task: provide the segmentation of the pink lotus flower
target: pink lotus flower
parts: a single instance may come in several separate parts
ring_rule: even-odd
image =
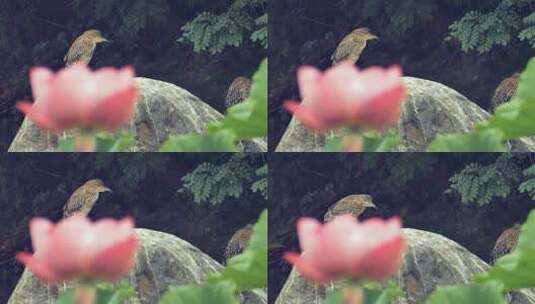
[[[400,218],[395,218],[384,221],[380,219],[371,219],[360,223],[352,215],[342,215],[323,225],[313,219],[303,218],[298,221],[298,233],[302,254],[287,253],[284,258],[294,266],[306,278],[322,283],[345,278],[356,280],[364,279],[380,281],[386,280],[397,272],[401,264],[405,245],[405,241],[402,235]]]
[[[374,129],[383,130],[387,129],[397,122],[401,114],[401,105],[405,98],[406,92],[402,82],[402,74],[400,66],[394,66],[388,69],[384,69],[380,67],[372,67],[361,71],[350,62],[344,62],[322,73],[314,67],[305,66],[298,69],[298,82],[303,102],[287,101],[284,106],[289,111],[299,120],[308,127],[323,132],[343,126],[369,127]]]
[[[46,68],[33,68],[30,73],[30,79],[35,100],[33,104],[26,102],[17,102],[17,108],[23,112],[41,128],[57,132],[77,127],[86,128],[96,128],[115,131],[129,121],[134,115],[134,106],[140,91],[135,84],[133,67],[126,67],[121,69],[105,68],[93,72],[84,64],[80,63],[60,71],[56,74]]]
[[[105,219],[92,223],[87,218],[80,215],[76,215],[55,224],[46,219],[34,218],[30,223],[30,230],[34,251],[33,255],[23,252],[17,254],[17,259],[26,265],[28,269],[41,279],[50,283],[64,282],[75,278],[94,279],[100,279],[115,283],[133,267],[135,253],[138,245],[138,239],[134,230],[133,220],[129,218],[118,221],[111,219]]]

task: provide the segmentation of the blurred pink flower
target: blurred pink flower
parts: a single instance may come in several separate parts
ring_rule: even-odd
[[[383,281],[394,275],[400,267],[405,246],[405,241],[402,235],[400,218],[394,218],[385,221],[381,219],[370,219],[360,223],[352,215],[344,215],[336,218],[332,221],[322,225],[314,219],[304,218],[300,219],[297,226],[302,254],[287,253],[284,258],[294,266],[306,278],[322,283],[345,278],[356,280],[363,279],[379,281]]]
[[[41,279],[50,283],[64,282],[75,278],[98,279],[115,282],[125,275],[133,266],[135,253],[138,246],[138,239],[135,233],[133,219],[127,218],[119,221],[112,219],[103,219],[93,223],[85,217],[80,215],[76,215],[55,224],[46,219],[38,218],[31,219],[30,230],[33,247],[35,251],[33,255],[23,252],[17,254],[17,259],[26,265],[28,269]]]
[[[350,62],[344,62],[323,73],[313,67],[308,66],[302,67],[298,70],[298,82],[303,102],[287,101],[284,105],[287,110],[294,114],[296,118],[308,127],[322,132],[344,126],[369,127],[374,129],[383,130],[387,129],[397,122],[401,114],[401,107],[406,95],[406,90],[402,82],[402,72],[400,66],[394,66],[387,69],[379,67],[372,67],[361,71]]]
[[[41,128],[57,132],[76,127],[105,129],[113,132],[125,124],[133,117],[135,109],[135,103],[139,95],[139,90],[135,83],[133,67],[126,67],[121,69],[111,68],[104,68],[93,72],[84,64],[80,63],[62,70],[55,74],[50,69],[38,67],[31,70],[30,79],[35,103],[23,102],[17,103],[17,108],[23,112]]]

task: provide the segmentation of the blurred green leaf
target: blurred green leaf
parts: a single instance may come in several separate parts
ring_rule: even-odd
[[[109,152],[125,152],[130,151],[130,150],[135,144],[135,140],[131,135],[127,133],[123,133],[115,139],[115,141],[111,147],[108,151]]]
[[[329,137],[328,139],[327,137],[326,143],[324,147],[324,151],[327,152],[341,152],[343,151],[343,147],[342,138],[340,137]]]
[[[171,136],[162,146],[160,151],[163,152],[238,152],[235,142],[235,136],[231,131],[222,130],[214,133],[203,135],[191,134],[175,136]]]
[[[220,273],[212,275],[208,280],[214,283],[227,281],[231,281],[236,284],[238,291],[259,288],[263,288],[267,287],[267,227],[268,213],[266,209],[261,215],[260,218],[253,228],[253,232],[247,250],[241,254],[230,259],[227,264],[226,268]]]
[[[233,283],[229,282],[219,282],[214,284],[194,285],[190,285],[178,287],[170,287],[168,291],[163,296],[160,302],[162,304],[206,304],[210,303],[225,304],[238,304],[239,302],[234,293],[235,287]]]
[[[497,282],[503,285],[504,291],[509,291],[535,287],[535,211],[531,211],[527,221],[522,227],[517,247],[513,252],[498,259],[488,272],[477,276],[474,281],[481,283]]]
[[[324,302],[324,304],[343,304],[344,298],[343,293],[340,289],[336,289],[336,290],[329,291],[326,298]]]
[[[71,288],[69,289],[68,289],[64,292],[58,297],[57,304],[74,304],[75,302],[75,290]]]
[[[105,284],[107,285],[102,284],[97,287],[97,300],[95,304],[123,304],[127,300],[134,296],[135,292],[134,288],[127,284],[122,284],[115,287],[112,285]]]
[[[253,77],[253,82],[249,98],[245,101],[228,109],[226,117],[222,121],[212,124],[208,127],[209,133],[216,132],[223,130],[228,130],[234,132],[237,140],[266,137],[267,133],[267,109],[268,75],[268,62],[266,58],[261,64],[259,69]]]
[[[507,151],[502,141],[502,133],[498,130],[490,129],[488,130],[463,134],[458,134],[438,135],[428,147],[428,152],[502,152]]]
[[[75,141],[74,137],[65,137],[67,138],[62,138],[59,140],[58,149],[61,152],[75,152]]]
[[[395,149],[400,143],[399,136],[397,133],[381,134],[377,132],[366,132],[363,136],[363,152],[389,152]]]
[[[493,304],[505,304],[507,303],[504,296],[496,284],[470,284],[468,285],[460,285],[444,287],[438,287],[428,299],[425,303],[430,304],[474,304],[478,303]]]
[[[130,150],[135,144],[135,139],[128,132],[124,132],[118,135],[114,135],[110,133],[106,132],[101,132],[96,135],[97,149],[96,147],[97,152],[126,152]]]

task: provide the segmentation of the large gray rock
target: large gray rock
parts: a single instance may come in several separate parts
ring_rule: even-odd
[[[465,133],[473,130],[476,123],[486,120],[491,115],[456,91],[442,84],[432,81],[409,77],[404,77],[404,81],[408,94],[407,98],[404,104],[401,118],[396,127],[402,140],[402,145],[399,150],[404,151],[421,152],[425,151],[427,146],[438,134]],[[327,134],[319,134],[306,129],[300,122],[293,118],[276,150],[278,152],[322,152],[327,137],[341,135],[335,131]],[[510,150],[516,152],[528,152],[535,151],[535,143],[533,139],[527,138],[511,143]]]
[[[172,235],[160,232],[143,229],[136,229],[141,242],[141,246],[137,253],[135,267],[131,270],[126,279],[136,290],[136,297],[126,303],[139,304],[151,304],[158,303],[160,298],[170,286],[179,286],[194,283],[201,283],[207,275],[221,270],[222,266],[211,258],[189,243]],[[53,304],[57,302],[58,287],[43,284],[29,271],[25,270],[7,304]],[[267,304],[267,296],[263,290],[256,290],[242,294],[242,303],[253,304]],[[58,288],[63,291],[63,285]]]
[[[145,78],[136,78],[137,82],[141,89],[141,100],[137,103],[135,118],[128,127],[136,140],[136,144],[132,152],[138,151],[143,152],[153,152],[158,151],[160,146],[172,135],[192,133],[204,133],[207,124],[222,119],[223,115],[189,92],[171,83]],[[29,120],[25,119],[18,133],[9,148],[9,152],[48,152],[53,151],[57,148],[58,136],[41,130]],[[244,152],[267,152],[267,143],[261,139],[242,143]]]
[[[398,300],[396,304],[414,304],[425,303],[426,298],[434,291],[437,285],[448,285],[468,283],[475,274],[486,271],[489,267],[486,263],[455,242],[440,235],[424,231],[411,229],[404,229],[404,233],[408,243],[402,267],[395,278],[399,286],[404,290],[405,298]],[[325,297],[326,289],[336,288],[335,283],[326,287],[306,281],[293,269],[275,303],[276,304],[321,304]],[[512,295],[511,303],[522,304],[535,303],[535,292],[531,290],[525,290]]]

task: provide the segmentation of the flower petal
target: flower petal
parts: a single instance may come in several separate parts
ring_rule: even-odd
[[[89,269],[90,272],[96,276],[110,282],[115,282],[128,273],[129,270],[133,267],[135,254],[139,242],[135,235],[123,241],[117,243],[105,250],[95,257]]]
[[[52,269],[43,261],[38,260],[29,253],[21,252],[22,253],[17,253],[16,258],[23,264],[33,273],[42,280],[52,283],[57,283],[63,281],[63,278],[58,275],[59,274],[54,273]]]

